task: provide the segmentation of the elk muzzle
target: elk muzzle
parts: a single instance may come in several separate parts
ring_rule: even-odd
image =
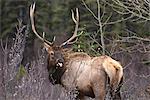
[[[56,62],[56,66],[59,67],[63,67],[64,64],[64,60],[62,59],[57,59]]]

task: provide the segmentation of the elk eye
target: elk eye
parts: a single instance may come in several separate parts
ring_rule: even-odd
[[[54,54],[53,50],[51,53],[50,51],[50,55],[54,55]]]

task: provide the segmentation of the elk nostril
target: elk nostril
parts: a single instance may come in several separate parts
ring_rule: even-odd
[[[58,62],[64,63],[64,60],[63,59],[59,59]]]

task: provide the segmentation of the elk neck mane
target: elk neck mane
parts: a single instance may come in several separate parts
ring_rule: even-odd
[[[68,51],[70,52],[65,52],[63,53],[65,61],[67,62],[71,60],[69,59],[73,60],[82,58],[82,60],[87,59],[91,59],[91,57],[86,53],[82,52],[78,52]]]

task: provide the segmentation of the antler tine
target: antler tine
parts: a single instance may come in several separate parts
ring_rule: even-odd
[[[67,44],[71,44],[75,42],[71,42],[72,40],[79,36],[80,35],[77,35],[78,28],[79,24],[79,12],[77,7],[76,9],[76,19],[73,11],[74,10],[71,10],[72,14],[72,20],[74,21],[75,25],[75,29],[73,34],[72,37],[62,44],[59,46],[63,46]]]
[[[44,42],[48,43],[50,45],[54,44],[52,43],[47,40],[44,39],[46,38],[42,38],[38,33],[36,30],[34,22],[34,16],[35,6],[35,2],[34,4],[30,6],[30,16],[32,29],[35,34],[38,38]],[[43,34],[44,36],[44,33]]]

